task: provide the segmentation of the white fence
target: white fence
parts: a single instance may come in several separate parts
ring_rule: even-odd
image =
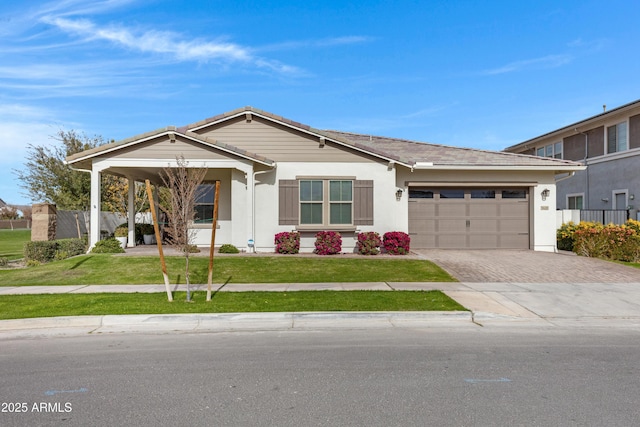
[[[578,223],[582,221],[598,222],[604,224],[614,223],[615,224],[624,224],[628,218],[632,218],[640,220],[640,212],[633,210],[628,211],[626,210],[556,210],[556,225],[558,229],[564,224],[569,222]]]

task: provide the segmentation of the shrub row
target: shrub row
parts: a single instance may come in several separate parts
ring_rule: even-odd
[[[24,258],[28,262],[44,263],[56,260],[60,260],[85,253],[87,249],[87,243],[86,239],[61,239],[50,241],[30,241],[25,243],[23,249]]]
[[[397,255],[401,255],[408,254],[410,250],[410,239],[409,235],[403,232],[388,232],[384,234],[382,240],[377,232],[365,232],[358,233],[356,247],[358,253],[364,255],[375,255],[380,253],[380,246],[384,247],[385,251],[390,254]],[[330,255],[340,253],[342,249],[342,239],[339,232],[331,231],[321,231],[316,234],[315,248],[314,253],[321,255]],[[276,249],[276,253],[285,254],[295,254],[299,253],[300,245],[300,233],[296,231],[292,232],[282,232],[275,235],[274,241]]]
[[[586,222],[564,224],[557,232],[558,248],[564,250],[572,250],[578,255],[603,258],[620,261],[635,262],[640,261],[640,221],[630,220],[623,225],[610,224],[606,226],[598,223]]]

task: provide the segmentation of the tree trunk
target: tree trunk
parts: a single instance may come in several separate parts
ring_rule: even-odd
[[[185,249],[185,279],[187,287],[186,288],[186,300],[187,302],[191,302],[190,282],[189,271],[189,248],[188,245]]]

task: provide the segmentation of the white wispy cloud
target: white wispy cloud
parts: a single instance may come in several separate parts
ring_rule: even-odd
[[[375,40],[371,37],[365,36],[357,36],[352,36],[332,37],[328,38],[304,40],[290,41],[279,43],[270,44],[255,49],[253,50],[263,52],[272,51],[276,51],[300,49],[319,48],[366,43]]]
[[[512,62],[500,67],[483,71],[483,74],[488,75],[495,75],[521,71],[532,69],[542,69],[559,67],[570,63],[574,59],[572,55],[566,54],[559,54],[557,55],[550,55],[542,57]]]
[[[110,96],[124,93],[131,95],[145,90],[145,86],[159,77],[147,72],[148,68],[153,68],[155,64],[146,62],[137,66],[132,66],[125,61],[117,61],[100,61],[89,63],[61,64],[49,63],[30,63],[0,66],[0,88],[6,93],[12,93],[15,98],[23,100],[30,99],[40,99],[61,96],[66,97],[99,95]],[[117,86],[118,90],[114,91]]]
[[[60,0],[51,2],[45,4],[39,8],[36,15],[44,16],[48,15],[63,16],[78,16],[90,14],[97,14],[111,11],[119,7],[134,3],[136,0]]]
[[[143,31],[137,31],[121,26],[112,25],[103,27],[87,19],[72,19],[56,16],[43,16],[41,21],[55,27],[64,32],[81,37],[87,42],[98,40],[103,40],[128,49],[145,53],[166,55],[178,61],[191,61],[204,62],[215,61],[227,63],[238,63],[247,64],[285,74],[294,74],[302,71],[297,67],[284,64],[278,61],[255,56],[250,48],[233,43],[223,41],[205,40],[198,38],[189,40],[179,33],[153,30]]]

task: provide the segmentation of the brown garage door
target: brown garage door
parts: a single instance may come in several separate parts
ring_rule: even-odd
[[[498,248],[529,249],[529,197],[527,188],[445,188],[409,187],[409,231],[412,248],[456,248],[489,249]]]

